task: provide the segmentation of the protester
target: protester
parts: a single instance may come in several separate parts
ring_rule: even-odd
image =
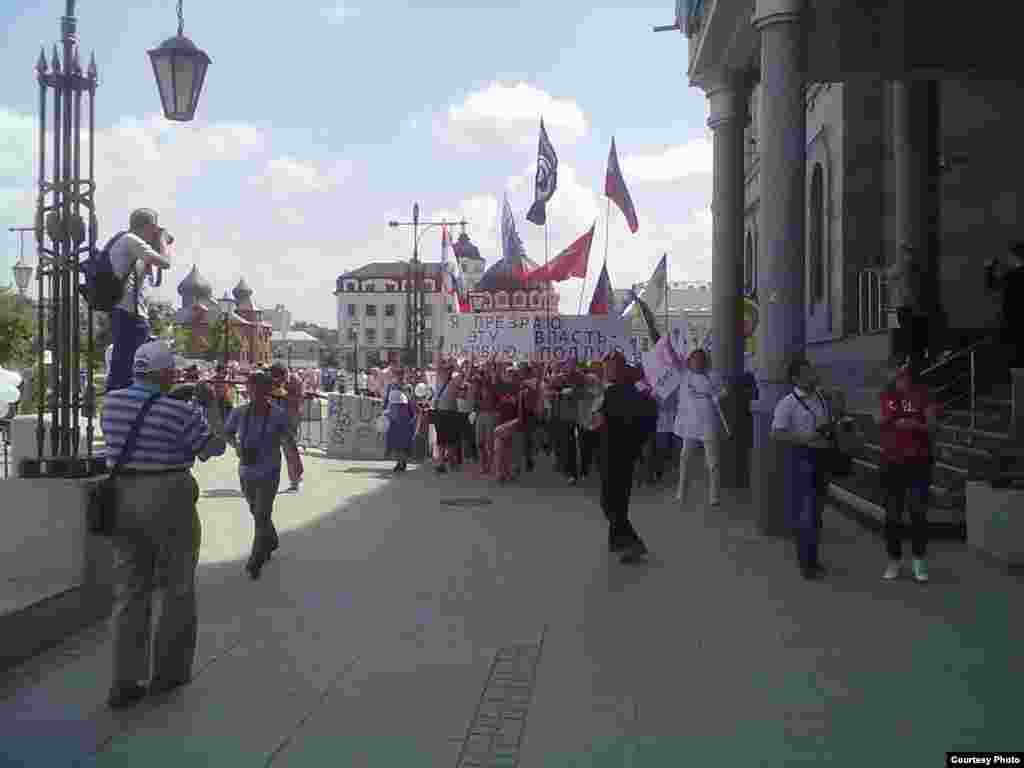
[[[789,512],[791,526],[795,534],[799,567],[804,578],[810,580],[821,578],[826,571],[819,561],[819,531],[827,486],[827,477],[823,452],[831,448],[828,432],[832,427],[831,409],[819,386],[818,374],[810,363],[801,358],[793,361],[788,367],[788,377],[794,390],[780,400],[775,409],[771,429],[772,437],[790,446],[793,452],[791,484],[793,507]]]
[[[287,415],[293,440],[282,444],[285,451],[286,465],[290,483],[289,491],[298,491],[305,470],[298,450],[297,443],[301,426],[302,411],[304,400],[304,386],[300,377],[278,362],[271,366],[270,373],[273,385],[272,396]]]
[[[136,350],[150,339],[151,331],[148,320],[148,310],[145,297],[147,276],[152,284],[152,270],[170,268],[169,238],[164,230],[158,226],[156,212],[149,209],[137,209],[130,215],[128,231],[117,236],[109,250],[111,266],[115,274],[124,280],[123,297],[110,313],[110,320],[113,348],[108,366],[106,389],[108,393],[131,385],[133,380],[132,367]]]
[[[581,405],[579,388],[583,386],[583,378],[573,363],[568,363],[561,372],[550,379],[546,388],[546,395],[550,404],[549,413],[549,423],[554,445],[557,468],[567,478],[570,485],[575,485],[579,478],[578,455],[578,423]]]
[[[882,578],[889,580],[899,578],[902,564],[902,522],[905,509],[909,512],[913,553],[912,568],[915,580],[922,583],[929,580],[925,561],[927,546],[927,511],[933,459],[933,437],[937,422],[938,408],[927,387],[919,381],[912,367],[904,366],[898,371],[894,380],[881,395],[880,417],[882,458],[882,485],[886,492],[886,518],[885,523],[886,545],[889,561]]]
[[[578,408],[576,418],[576,432],[579,455],[578,474],[579,478],[587,478],[592,465],[599,449],[600,435],[593,428],[593,416],[596,403],[603,391],[603,387],[597,375],[592,373],[584,373],[581,385],[578,389]]]
[[[403,369],[396,369],[393,374],[393,382],[388,385],[384,398],[386,410],[389,420],[388,430],[386,434],[386,449],[388,454],[398,457],[393,472],[406,472],[409,458],[412,451],[416,420],[416,411],[412,393],[405,383],[405,374]]]
[[[240,484],[254,520],[254,539],[246,568],[252,579],[258,579],[262,568],[279,546],[279,538],[272,519],[274,501],[280,484],[282,446],[296,451],[293,433],[286,412],[271,401],[272,378],[264,372],[255,372],[247,379],[250,402],[235,409],[225,427],[226,438],[235,448],[240,460],[239,469]]]
[[[609,552],[621,554],[621,562],[626,563],[640,562],[649,551],[629,520],[629,502],[632,489],[634,468],[643,438],[640,425],[642,406],[640,402],[641,396],[634,385],[629,383],[624,356],[617,351],[606,360],[606,377],[609,383],[599,407],[594,426],[601,431],[601,506],[609,522]]]
[[[494,437],[499,417],[498,406],[499,400],[494,369],[492,367],[481,372],[478,376],[475,387],[476,416],[474,425],[477,448],[480,458],[480,471],[485,477],[495,470],[494,461]]]
[[[726,390],[719,376],[710,369],[710,359],[705,350],[699,348],[690,354],[680,387],[680,399],[674,431],[682,442],[676,500],[682,504],[686,504],[689,478],[688,467],[695,448],[702,445],[704,451],[708,482],[708,498],[710,506],[718,506],[720,502],[720,473],[719,468],[720,446],[719,440],[720,420],[718,402],[726,395]]]
[[[230,381],[230,373],[228,368],[224,364],[219,364],[216,369],[216,383],[214,387],[214,393],[218,402],[222,409],[225,419],[227,419],[234,407],[237,396],[237,392],[234,386]]]
[[[433,406],[432,423],[435,429],[440,456],[435,470],[439,474],[446,472],[449,467],[453,469],[457,468],[456,457],[457,444],[460,438],[457,405],[457,385],[453,380],[453,370],[450,363],[442,363],[438,369],[438,389]]]
[[[475,433],[470,416],[475,409],[475,405],[471,372],[466,369],[458,373],[458,382],[457,405],[460,437],[458,443],[460,464],[464,462],[475,462],[479,460],[478,453],[476,449]]]
[[[505,373],[504,379],[499,386],[500,395],[498,402],[498,424],[494,433],[494,471],[496,479],[501,483],[508,482],[518,476],[515,465],[517,449],[517,442],[521,442],[521,435],[519,419],[520,411],[520,404],[518,376],[514,369],[508,368]]]
[[[190,682],[197,635],[195,577],[202,529],[196,507],[198,487],[190,471],[196,458],[205,461],[226,451],[220,411],[208,387],[196,387],[198,398],[208,406],[209,425],[197,405],[163,396],[175,382],[174,355],[164,342],[149,342],[134,351],[133,385],[106,394],[101,420],[108,467],[114,467],[131,440],[135,446],[126,456],[116,478],[116,512],[112,542],[116,553],[113,679],[107,704],[114,708],[129,706],[146,696],[165,692]],[[163,591],[155,632],[151,627],[154,588]]]

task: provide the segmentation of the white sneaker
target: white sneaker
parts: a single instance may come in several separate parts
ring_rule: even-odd
[[[915,581],[922,583],[926,583],[929,579],[926,562],[922,559],[914,558],[912,562],[913,573]]]
[[[894,580],[899,577],[901,569],[901,562],[897,560],[891,560],[885,570],[883,577],[884,580]]]

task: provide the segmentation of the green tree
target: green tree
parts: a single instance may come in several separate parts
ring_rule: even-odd
[[[160,338],[164,337],[166,332],[173,326],[173,320],[175,312],[172,304],[168,302],[158,301],[149,301],[147,305],[148,311],[148,318],[153,336]]]
[[[210,329],[208,337],[208,348],[205,357],[208,362],[217,362],[223,360],[224,339],[225,335],[224,323],[228,319],[221,317],[210,324]],[[235,355],[241,351],[241,339],[234,333],[228,333],[228,355]]]
[[[26,366],[32,364],[33,352],[33,342],[35,334],[35,318],[33,305],[9,288],[0,288],[0,366]]]

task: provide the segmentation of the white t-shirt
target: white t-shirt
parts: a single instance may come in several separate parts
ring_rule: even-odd
[[[702,440],[715,438],[717,425],[720,418],[713,398],[720,396],[724,388],[720,376],[713,371],[705,374],[700,374],[689,371],[685,371],[678,392],[679,399],[674,427],[675,434],[681,438]]]
[[[110,344],[107,348],[105,354],[106,371],[109,373],[111,367],[114,345]]]
[[[825,397],[820,391],[813,393],[808,393],[796,388],[793,392],[781,399],[775,408],[772,425],[772,430],[780,429],[789,431],[796,435],[807,436],[814,435],[818,428],[826,424],[829,420],[829,413]],[[806,408],[798,401],[797,396],[806,404]]]
[[[358,388],[361,390],[367,390],[369,383],[369,376],[365,373],[361,373],[357,375]]]
[[[409,398],[403,389],[397,386],[392,386],[388,393],[388,405],[407,405],[409,402]]]
[[[127,275],[123,297],[116,307],[131,313],[135,313],[144,317],[148,316],[145,299],[147,270],[146,259],[163,259],[144,239],[128,231],[114,244],[110,251],[111,264],[115,274],[122,278]],[[136,287],[138,287],[138,302],[135,295]]]

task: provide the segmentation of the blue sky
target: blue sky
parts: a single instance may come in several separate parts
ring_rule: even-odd
[[[675,4],[666,1],[629,7],[575,2],[422,2],[294,0],[286,4],[185,0],[185,33],[213,58],[195,123],[174,125],[162,119],[147,51],[177,31],[174,0],[79,0],[77,10],[83,60],[95,49],[101,83],[97,100],[97,199],[103,237],[122,227],[132,207],[153,206],[178,239],[175,266],[165,280],[164,298],[177,300],[174,288],[195,262],[220,293],[244,275],[259,305],[287,304],[297,319],[334,324],[334,277],[367,261],[409,258],[411,235],[386,228],[389,218],[408,218],[416,200],[424,217],[466,217],[470,235],[490,264],[497,256],[497,204],[507,191],[530,257],[544,261],[544,230],[523,220],[531,201],[539,118],[542,114],[560,161],[559,188],[548,209],[551,256],[599,220],[585,293],[588,299],[605,253],[604,172],[612,134],[640,220],[640,231],[632,236],[614,205],[609,224],[608,266],[616,288],[647,278],[663,252],[670,253],[670,279],[710,279],[711,153],[703,94],[686,83],[686,39],[675,33],[652,34],[652,25],[670,23]],[[0,256],[4,284],[18,252],[18,238],[5,230],[32,222],[38,90],[32,71],[41,46],[56,43],[64,0],[6,0],[0,11],[0,129],[0,222],[5,240]],[[563,310],[576,306],[581,281],[563,283]],[[427,258],[438,258],[441,236],[430,233],[420,247]]]

